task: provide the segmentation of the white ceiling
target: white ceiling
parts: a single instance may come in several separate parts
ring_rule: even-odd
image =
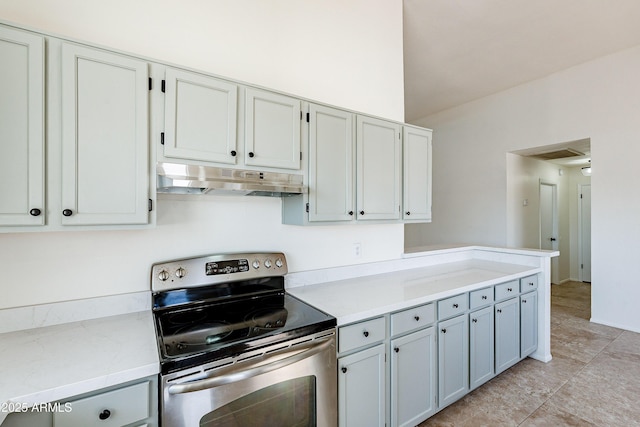
[[[640,44],[640,0],[403,0],[404,16],[405,121],[411,121],[548,75],[581,63]]]

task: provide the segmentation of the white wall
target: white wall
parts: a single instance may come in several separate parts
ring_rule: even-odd
[[[640,239],[640,205],[634,173],[640,153],[640,83],[640,46],[611,55],[420,120],[416,124],[434,128],[433,159],[433,223],[406,227],[405,235],[416,235],[421,244],[448,243],[466,241],[485,244],[503,245],[507,243],[506,210],[505,153],[518,150],[585,138],[591,138],[593,168],[592,189],[592,320],[640,332],[640,321],[634,301],[640,299],[640,269],[638,243]],[[481,171],[470,176],[472,169]]]
[[[207,71],[328,103],[396,120],[403,120],[402,3],[396,0],[319,0],[171,1],[167,0],[123,1],[70,0],[46,1],[3,0],[0,4],[0,19],[41,30]],[[0,308],[147,290],[151,263],[174,258],[212,253],[252,250],[280,250],[286,253],[292,271],[297,271],[399,258],[403,250],[403,225],[308,227],[283,226],[280,222],[280,199],[215,197],[183,200],[162,199],[157,203],[158,227],[150,230],[0,234],[1,289]],[[362,254],[359,259],[352,254],[355,242],[362,244]]]

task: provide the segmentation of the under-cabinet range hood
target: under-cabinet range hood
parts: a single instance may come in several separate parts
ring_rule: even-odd
[[[302,175],[283,173],[221,168],[215,167],[170,163],[157,163],[157,193],[187,194],[229,194],[280,197],[301,194],[304,190]]]

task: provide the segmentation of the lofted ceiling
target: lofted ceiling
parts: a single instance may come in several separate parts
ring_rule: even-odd
[[[551,74],[578,64],[640,44],[640,0],[403,0],[404,22],[405,120],[409,122],[438,112]]]

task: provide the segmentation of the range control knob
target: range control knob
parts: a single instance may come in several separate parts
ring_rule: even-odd
[[[272,267],[272,263],[270,259],[266,259],[268,260],[265,260],[264,264],[266,268],[270,268]]]
[[[283,265],[283,261],[279,258],[277,258],[275,262],[275,264],[277,268],[281,268]]]
[[[175,274],[178,278],[182,278],[186,275],[186,271],[183,267],[179,267],[176,271]]]
[[[164,282],[165,281],[169,279],[169,273],[168,271],[163,269],[159,272],[158,277],[159,280]]]
[[[260,267],[260,263],[257,259],[252,262],[252,266],[254,269],[258,269]]]

